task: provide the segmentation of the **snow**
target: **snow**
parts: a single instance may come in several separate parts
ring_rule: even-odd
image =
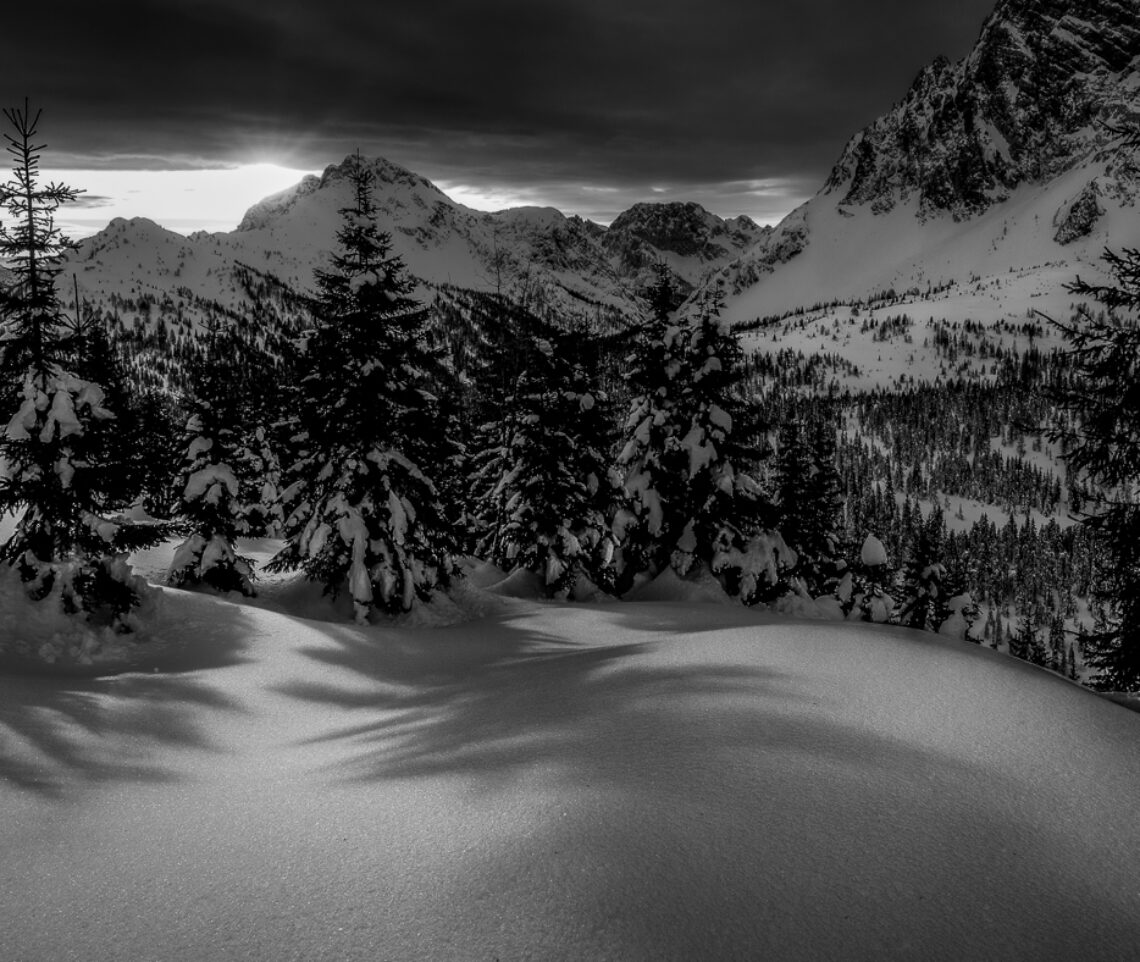
[[[976,276],[983,286],[999,280],[1006,289],[981,317],[1024,319],[1027,299],[1033,295],[1037,308],[1064,318],[1072,298],[1061,286],[1077,272],[1094,273],[1104,247],[1134,246],[1140,238],[1140,227],[1128,205],[1113,206],[1089,236],[1062,248],[1054,239],[1053,214],[1095,177],[1107,178],[1102,162],[1077,166],[1044,185],[1026,183],[1012,192],[1011,197],[976,218],[955,222],[950,216],[918,219],[915,199],[900,203],[891,212],[877,214],[864,207],[841,207],[824,190],[785,220],[784,231],[806,225],[809,242],[803,251],[727,301],[725,318],[735,321],[792,310],[810,301],[859,298],[890,288],[900,291],[953,279],[959,286],[948,293],[947,317],[959,316],[952,303],[975,288],[966,280]],[[1008,284],[1017,276],[1022,282]]]
[[[914,199],[878,215],[869,208],[836,206],[834,196],[823,191],[787,218],[768,243],[778,245],[784,236],[806,230],[807,247],[729,297],[724,317],[736,323],[801,311],[743,336],[744,349],[772,352],[784,349],[841,360],[859,369],[836,372],[842,387],[860,390],[897,387],[906,381],[933,382],[962,372],[981,376],[989,366],[979,358],[959,357],[956,364],[923,343],[934,337],[934,324],[981,325],[991,345],[1024,350],[1032,344],[1046,351],[1062,342],[1046,323],[1045,337],[1034,339],[994,328],[1001,322],[1017,329],[1030,320],[1043,325],[1042,315],[1066,321],[1075,301],[1065,287],[1078,274],[1091,280],[1104,279],[1103,249],[1140,245],[1140,223],[1129,200],[1105,200],[1106,211],[1089,235],[1062,246],[1055,239],[1055,215],[1093,180],[1113,179],[1101,160],[1073,168],[1046,184],[1025,184],[1013,191],[1010,198],[977,217],[955,222],[950,216],[918,217]],[[909,317],[914,325],[904,333],[881,341],[879,323],[902,315]],[[900,299],[854,308],[854,303],[892,288]],[[742,258],[743,264],[765,253],[765,243]],[[810,307],[837,300],[840,306]]]
[[[869,567],[875,567],[887,564],[888,560],[886,550],[882,542],[873,535],[868,535],[862,546],[860,558],[863,565]]]
[[[238,483],[230,467],[224,464],[209,464],[189,476],[183,494],[183,500],[188,501],[203,499],[208,503],[215,503],[221,499],[225,488],[231,496],[236,497],[238,493]]]
[[[967,616],[967,612],[975,605],[969,593],[965,593],[951,598],[947,605],[951,614],[938,629],[939,634],[959,639],[965,639],[970,626],[970,620]]]
[[[5,919],[2,957],[14,959],[280,959],[1018,958],[1127,958],[1140,934],[1135,858],[1140,841],[1133,803],[1140,785],[1140,717],[1045,672],[976,646],[900,630],[788,622],[731,604],[710,605],[658,578],[659,601],[571,606],[499,597],[484,616],[445,628],[363,627],[171,590],[131,673],[88,677],[0,673],[0,914]]]
[[[121,667],[130,656],[134,639],[128,639],[107,627],[82,621],[64,614],[63,605],[65,597],[74,603],[73,581],[79,565],[63,562],[52,565],[54,581],[51,591],[40,603],[32,604],[27,600],[25,588],[16,569],[0,562],[0,692],[4,691],[4,675],[11,670],[41,669],[46,665],[56,664],[73,669],[91,668],[96,665]],[[164,597],[139,578],[123,577],[142,598],[142,607],[132,619],[156,617]],[[5,728],[0,711],[0,785],[5,777],[4,753]],[[6,540],[11,532],[12,522],[9,516],[0,527],[0,539]],[[145,640],[148,631],[144,628],[140,634]]]
[[[186,460],[193,462],[201,455],[208,452],[213,448],[214,442],[212,438],[199,435],[194,437],[189,446],[186,453]]]
[[[682,448],[689,452],[689,477],[693,478],[717,457],[716,447],[707,441],[704,428],[695,422],[680,443]]]

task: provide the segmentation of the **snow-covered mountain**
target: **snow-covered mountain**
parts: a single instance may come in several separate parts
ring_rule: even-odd
[[[921,214],[949,212],[961,218],[979,213],[1006,199],[1023,183],[1045,183],[1110,144],[1113,134],[1103,126],[1127,124],[1136,107],[1137,78],[1134,61],[1140,50],[1140,7],[1131,0],[1002,0],[983,28],[979,41],[969,56],[954,66],[942,57],[921,72],[903,101],[848,143],[824,190],[848,204],[869,204],[882,211],[915,195]]]
[[[772,230],[744,218],[724,220],[691,203],[637,204],[606,227],[547,208],[519,208],[487,214],[458,204],[425,178],[383,159],[365,160],[375,172],[378,219],[425,290],[446,286],[504,293],[532,308],[610,322],[635,314],[653,262],[668,263],[683,293],[719,278],[727,286],[729,319],[759,327],[754,346],[771,347],[769,320],[794,313],[804,324],[779,346],[842,354],[867,369],[874,364],[889,377],[938,374],[909,342],[886,348],[868,335],[867,322],[886,311],[929,323],[1020,324],[1037,312],[1065,318],[1071,306],[1065,283],[1099,272],[1104,247],[1140,246],[1140,157],[1114,131],[1140,125],[1140,4],[1133,0],[1000,0],[971,54],[955,65],[942,58],[921,72],[901,102],[850,140],[819,193]],[[333,247],[341,209],[348,201],[348,159],[252,206],[235,231],[183,237],[145,220],[117,221],[83,243],[72,261],[84,299],[123,310],[127,323],[153,323],[154,312],[137,308],[148,299],[189,327],[219,312],[249,317],[266,287],[250,284],[250,268],[303,293]]]
[[[732,294],[729,311],[738,320],[777,314],[814,303],[861,298],[889,289],[903,291],[956,284],[962,291],[982,280],[996,291],[988,316],[1009,318],[1024,314],[1031,296],[1050,292],[1039,306],[1062,310],[1069,299],[1061,286],[1077,272],[1092,273],[1104,247],[1140,244],[1140,220],[1135,205],[1140,189],[1140,169],[1135,151],[1124,150],[1116,130],[1140,124],[1140,5],[1132,0],[1000,0],[971,54],[955,65],[941,58],[921,72],[902,101],[849,141],[821,191],[721,274]]]
[[[621,215],[610,229],[551,208],[523,207],[486,214],[456,203],[425,178],[383,159],[364,160],[373,169],[378,220],[413,275],[428,285],[448,285],[484,291],[501,291],[532,305],[581,315],[607,311],[629,314],[639,310],[636,298],[655,260],[666,259],[685,290],[737,257],[765,232],[747,217],[725,221],[694,204],[642,204]],[[179,235],[145,219],[115,220],[106,229],[84,241],[72,261],[84,297],[99,302],[113,297],[197,300],[236,309],[248,308],[248,293],[234,277],[239,264],[273,275],[301,292],[311,288],[314,268],[322,265],[334,246],[341,210],[349,201],[347,171],[358,159],[351,158],[253,205],[233,232]]]
[[[647,284],[655,263],[664,262],[685,287],[696,286],[714,268],[730,262],[772,232],[770,227],[761,227],[745,216],[724,220],[691,201],[658,204],[640,203],[619,215],[602,237],[602,242],[620,276],[636,278],[639,287]]]

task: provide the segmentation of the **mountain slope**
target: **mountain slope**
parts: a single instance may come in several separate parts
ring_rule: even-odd
[[[921,72],[901,104],[849,141],[824,188],[847,204],[870,204],[878,211],[917,194],[919,213],[949,212],[963,218],[1005,200],[1020,183],[1043,183],[1107,146],[1113,137],[1104,124],[1119,125],[1134,119],[1138,83],[1134,60],[1140,55],[1140,7],[1132,0],[1002,0],[985,24],[974,50],[958,65],[941,58]]]
[[[901,103],[851,139],[820,192],[721,275],[734,295],[729,310],[738,321],[778,313],[815,302],[859,298],[890,288],[904,290],[953,281],[964,287],[972,277],[1001,281],[1011,272],[1036,272],[1040,287],[1059,291],[1047,306],[1062,309],[1068,300],[1056,281],[1093,270],[1103,247],[1140,244],[1140,221],[1135,206],[1140,190],[1140,164],[1110,127],[1135,127],[1140,121],[1140,6],[1133,0],[1003,0],[986,23],[974,51],[957,65],[941,59],[923,71]],[[1025,313],[1028,291],[1017,288],[998,317]]]

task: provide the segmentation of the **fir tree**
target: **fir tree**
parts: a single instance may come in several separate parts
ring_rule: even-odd
[[[616,584],[619,591],[626,591],[640,571],[655,575],[670,566],[682,576],[701,563],[720,578],[726,589],[752,603],[795,558],[775,532],[758,537],[774,520],[774,511],[753,473],[760,458],[758,413],[741,395],[742,355],[736,337],[721,323],[722,294],[712,289],[698,301],[691,316],[676,324],[669,318],[670,284],[667,270],[659,266],[649,317],[638,332],[640,339],[627,367],[636,392],[626,424],[623,446],[617,462],[617,476],[625,495],[614,520],[614,536],[619,546]]]
[[[1069,679],[1075,681],[1080,681],[1080,674],[1077,668],[1076,657],[1074,651],[1074,645],[1070,643],[1067,647],[1067,652],[1065,662],[1065,676]]]
[[[98,488],[111,493],[116,505],[131,505],[143,496],[151,474],[157,472],[163,484],[169,480],[171,460],[163,455],[169,432],[152,430],[153,418],[147,416],[146,408],[156,400],[151,396],[139,396],[132,385],[122,358],[112,339],[103,317],[94,313],[80,301],[76,284],[75,323],[64,336],[71,370],[83,380],[96,383],[104,390],[104,406],[114,411],[115,418],[95,421],[88,428],[90,447],[98,452],[98,462],[88,461],[87,470],[99,472]],[[147,451],[147,457],[139,457],[140,451]]]
[[[1136,321],[1140,305],[1140,250],[1127,249],[1120,253],[1107,251],[1105,256],[1114,283],[1095,286],[1079,279],[1067,289],[1080,296],[1091,298],[1109,309],[1108,315],[1096,315],[1084,305],[1072,325],[1058,324],[1068,343],[1067,357],[1072,367],[1072,387],[1055,390],[1054,397],[1074,418],[1074,425],[1052,433],[1055,439],[1063,439],[1068,446],[1064,456],[1070,469],[1094,481],[1097,491],[1081,520],[1103,545],[1110,560],[1095,591],[1109,608],[1109,617],[1089,638],[1089,661],[1098,671],[1096,681],[1102,688],[1140,690],[1140,441],[1135,428],[1140,422],[1140,327]]]
[[[683,576],[696,564],[703,564],[721,580],[727,591],[748,603],[770,599],[782,586],[795,557],[778,533],[770,530],[777,516],[769,498],[754,476],[762,458],[760,416],[757,405],[745,399],[740,385],[744,359],[737,338],[722,321],[723,293],[715,287],[703,293],[682,333],[682,358],[687,377],[682,390],[680,409],[688,428],[680,436],[685,486],[680,506],[687,520],[673,548],[670,563]]]
[[[377,229],[371,192],[375,174],[358,155],[348,171],[353,203],[344,209],[331,269],[317,271],[314,328],[308,340],[302,384],[300,454],[287,495],[290,511],[284,526],[288,543],[271,564],[273,570],[299,567],[333,594],[348,585],[357,621],[364,622],[375,607],[391,612],[410,610],[416,599],[426,600],[450,578],[453,539],[434,485],[414,459],[436,429],[436,400],[429,386],[435,362],[423,341],[428,309],[410,296],[413,286],[399,258],[391,253],[391,237]]]
[[[862,620],[883,623],[889,620],[895,608],[895,602],[890,593],[897,573],[891,564],[885,547],[878,537],[868,534],[862,545],[858,559],[841,582],[838,593],[846,613],[857,612]]]
[[[945,571],[942,561],[942,549],[945,532],[944,518],[941,509],[935,509],[925,521],[920,520],[917,539],[912,548],[904,575],[903,586],[903,600],[896,616],[897,622],[908,627],[924,630],[937,630],[944,607],[943,583]]]
[[[1063,619],[1059,614],[1055,614],[1050,620],[1048,638],[1048,667],[1055,671],[1064,673],[1066,666],[1067,645]]]
[[[181,493],[176,515],[188,536],[176,550],[167,579],[172,586],[206,584],[222,591],[238,591],[247,596],[254,595],[252,565],[235,551],[238,537],[265,533],[259,509],[264,465],[249,443],[253,438],[248,426],[249,385],[243,380],[251,368],[233,331],[214,328],[209,335],[205,360],[191,374],[190,394],[186,401],[189,414],[185,431],[185,459],[177,483]]]
[[[613,534],[618,547],[615,562],[614,586],[620,595],[628,591],[639,573],[657,574],[665,568],[688,520],[684,509],[685,477],[689,465],[680,441],[688,427],[681,398],[688,371],[683,352],[683,328],[671,320],[672,282],[667,267],[658,263],[645,319],[633,328],[634,347],[626,359],[627,378],[634,391],[617,460],[615,482],[623,490],[614,519]]]
[[[539,575],[548,595],[571,592],[580,575],[596,577],[599,547],[606,533],[605,510],[610,499],[606,484],[608,425],[604,397],[595,382],[597,367],[579,355],[589,343],[583,330],[545,331],[548,337],[531,341],[528,364],[517,375],[513,393],[505,397],[505,418],[487,425],[485,435],[492,442],[483,453],[475,483],[482,493],[479,506],[485,534],[478,551],[504,569],[520,567]]]
[[[158,542],[165,535],[161,527],[138,525],[108,514],[116,499],[107,432],[99,426],[115,417],[102,386],[75,374],[75,344],[55,287],[64,255],[72,246],[54,223],[55,210],[77,196],[78,191],[60,184],[39,185],[39,163],[42,146],[36,143],[40,112],[32,113],[27,105],[3,111],[15,133],[6,134],[14,177],[0,188],[0,196],[14,225],[0,227],[0,260],[9,263],[15,280],[0,296],[0,383],[9,417],[0,439],[0,456],[8,466],[0,481],[0,512],[23,512],[13,535],[0,549],[0,558],[16,567],[30,599],[57,597],[65,612],[85,615],[117,628],[127,628],[129,611],[140,601],[144,583],[131,574],[125,559],[128,551]]]
[[[781,426],[776,470],[777,482],[778,527],[786,543],[796,552],[797,561],[793,574],[804,580],[808,592],[815,598],[835,590],[842,570],[838,555],[840,515],[842,504],[840,481],[834,463],[835,441],[830,426],[822,422],[806,425],[790,419]]]

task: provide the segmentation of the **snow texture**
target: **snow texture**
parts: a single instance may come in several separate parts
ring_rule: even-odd
[[[860,558],[863,565],[870,568],[888,564],[888,557],[883,543],[873,535],[868,535],[863,544],[861,551]]]
[[[269,584],[257,605],[168,589],[127,674],[86,677],[0,672],[0,959],[65,960],[506,959],[1122,959],[1132,957],[1140,935],[1139,847],[1140,716],[1045,671],[977,646],[902,629],[787,621],[739,606],[696,601],[704,586],[666,572],[642,602],[571,606],[491,595],[471,584],[438,603],[461,622],[436,628],[344,625],[303,578]],[[268,558],[272,544],[241,550]],[[496,579],[484,566],[471,581]]]

